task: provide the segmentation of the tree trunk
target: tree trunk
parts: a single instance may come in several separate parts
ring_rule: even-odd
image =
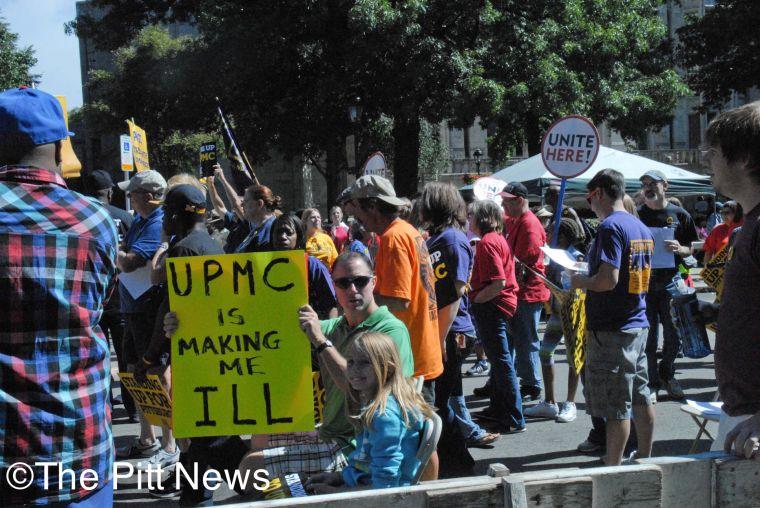
[[[525,135],[528,148],[528,157],[541,153],[541,142],[543,134],[540,129],[538,119],[535,115],[528,114],[526,116],[524,130],[525,128]]]
[[[394,185],[397,195],[407,197],[413,197],[417,192],[419,177],[419,168],[420,140],[419,136],[420,128],[420,123],[418,115],[403,116],[398,114],[395,119],[392,133],[394,141],[394,161],[393,165],[394,177]]]
[[[326,154],[325,175],[327,195],[327,208],[333,206],[338,195],[343,189],[342,184],[341,173],[346,170],[347,164],[345,146],[345,138],[334,138],[329,143]],[[324,213],[330,213],[328,208]]]

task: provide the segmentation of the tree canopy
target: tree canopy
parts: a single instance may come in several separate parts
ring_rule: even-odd
[[[557,117],[570,113],[586,114],[597,123],[607,121],[627,139],[637,139],[647,127],[666,124],[678,97],[687,91],[673,68],[667,32],[657,14],[658,0],[417,0],[402,2],[387,0],[278,0],[270,2],[234,0],[93,0],[93,5],[107,12],[101,20],[81,16],[69,27],[106,48],[117,48],[125,83],[153,96],[142,107],[153,129],[208,129],[214,122],[213,96],[219,96],[238,126],[238,135],[252,157],[261,160],[273,147],[285,155],[311,161],[326,178],[330,201],[336,192],[339,174],[347,170],[345,138],[355,132],[345,110],[358,95],[365,111],[359,131],[363,149],[359,158],[384,141],[373,134],[384,130],[390,118],[391,162],[399,192],[409,196],[417,190],[422,148],[437,131],[425,125],[447,121],[457,127],[467,127],[479,116],[491,133],[490,157],[498,159],[526,139],[534,153],[544,129]],[[197,38],[181,42],[161,42],[167,48],[158,60],[140,44],[155,34],[144,27],[176,21],[190,23],[197,29]],[[114,105],[103,99],[98,107],[137,118],[138,113]],[[115,79],[94,75],[92,88],[112,86]],[[133,81],[137,76],[156,82],[143,85]]]
[[[687,82],[695,91],[701,93],[705,106],[719,107],[729,100],[733,91],[745,92],[754,87],[760,86],[760,30],[760,3],[755,0],[721,0],[705,13],[704,17],[693,17],[688,24],[679,29],[678,63],[685,69]]]
[[[25,85],[29,86],[39,77],[31,72],[31,68],[38,62],[34,56],[34,52],[33,47],[19,48],[17,44],[18,40],[18,35],[10,31],[8,24],[0,16],[0,90],[5,90],[9,88]]]

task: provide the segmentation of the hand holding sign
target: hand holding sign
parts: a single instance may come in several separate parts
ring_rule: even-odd
[[[488,200],[493,201],[500,206],[502,199],[500,193],[506,185],[505,181],[494,178],[486,177],[482,177],[473,182],[473,193],[478,200]]]
[[[571,115],[560,119],[550,126],[542,141],[542,161],[549,172],[562,179],[554,221],[554,233],[552,239],[552,246],[556,246],[556,241],[558,237],[563,202],[567,179],[579,176],[590,168],[595,161],[599,151],[600,138],[597,130],[591,121],[579,115]]]

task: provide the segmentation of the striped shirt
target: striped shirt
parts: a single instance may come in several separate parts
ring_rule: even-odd
[[[107,289],[116,272],[117,234],[113,220],[102,205],[69,189],[57,173],[33,167],[0,166],[0,360],[0,497],[4,504],[24,503],[43,504],[78,500],[94,491],[84,489],[79,480],[83,470],[90,469],[97,475],[99,488],[110,480],[113,458],[110,410],[108,404],[110,373],[109,347],[98,324],[102,314]],[[17,462],[29,463],[34,471],[34,483],[26,489],[14,490],[6,484],[6,468]],[[55,462],[75,473],[76,485],[72,484],[72,474],[59,475],[58,464],[54,467],[34,466],[43,462]],[[47,468],[48,489],[42,487]]]

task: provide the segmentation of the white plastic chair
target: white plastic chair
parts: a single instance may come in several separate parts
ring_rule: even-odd
[[[442,432],[442,422],[439,416],[434,412],[430,417],[426,419],[421,432],[421,441],[416,456],[420,463],[419,467],[411,483],[413,485],[418,484],[421,476],[431,457],[436,448]]]
[[[704,433],[710,440],[714,441],[715,438],[711,435],[707,429],[707,422],[720,422],[720,414],[708,413],[688,404],[682,404],[680,409],[691,416],[698,428],[697,434],[688,453],[691,454],[695,453],[698,443]],[[719,402],[719,393],[716,392],[716,394],[712,401],[713,402]],[[722,402],[718,404],[722,406]]]

